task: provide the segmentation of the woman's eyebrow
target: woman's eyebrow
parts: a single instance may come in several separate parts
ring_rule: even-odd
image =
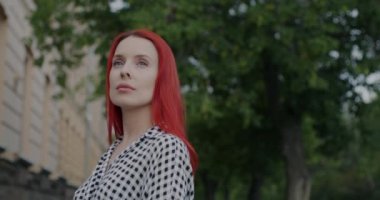
[[[150,60],[151,60],[153,59],[148,56],[149,55],[141,54],[137,54],[139,55],[135,55],[134,57],[139,58],[146,58]],[[126,58],[121,54],[116,54],[112,57],[115,58]]]
[[[135,57],[140,58],[146,58],[150,60],[152,60],[148,55],[140,54],[136,55],[135,56]]]
[[[124,56],[120,54],[116,54],[112,57],[115,58],[124,58]]]

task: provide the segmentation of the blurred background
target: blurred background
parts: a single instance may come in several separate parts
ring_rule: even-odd
[[[148,28],[163,36],[171,46],[175,54],[187,111],[187,132],[199,155],[200,165],[195,178],[196,189],[195,200],[376,200],[380,199],[380,44],[380,2],[376,0],[209,0],[60,0],[0,0],[0,199],[72,199],[73,192],[89,175],[101,155],[108,148],[104,105],[106,58],[112,40],[118,33],[137,28]]]

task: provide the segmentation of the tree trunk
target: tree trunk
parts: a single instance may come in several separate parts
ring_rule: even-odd
[[[253,174],[252,177],[249,189],[248,194],[247,200],[260,200],[260,190],[263,182],[262,179],[259,175],[255,174]]]
[[[223,188],[223,194],[224,200],[230,200],[230,188],[228,182],[229,181],[224,181]]]
[[[209,176],[207,172],[200,172],[201,179],[203,183],[204,189],[204,196],[206,200],[215,200],[217,186],[217,182],[211,178]]]
[[[304,154],[304,150],[302,141],[302,137],[301,126],[299,121],[295,120],[296,121],[290,121],[286,124],[284,126],[282,130],[284,146],[284,151],[287,177],[286,200],[310,200],[311,184],[311,178],[305,162]]]
[[[265,60],[263,70],[266,95],[268,107],[268,111],[267,115],[272,121],[273,131],[282,134],[283,144],[283,151],[285,159],[287,180],[286,181],[286,200],[309,200],[311,187],[311,178],[305,162],[303,145],[302,140],[301,125],[300,121],[295,118],[288,120],[286,124],[282,124],[283,119],[288,119],[289,111],[284,111],[285,107],[284,103],[280,103],[279,96],[280,85],[278,77],[279,77],[279,67],[272,62],[273,59],[269,50],[264,50],[262,55]]]

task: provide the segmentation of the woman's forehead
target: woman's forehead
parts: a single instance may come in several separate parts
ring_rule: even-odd
[[[148,57],[152,59],[156,59],[158,58],[157,51],[153,43],[149,40],[144,38],[134,36],[130,36],[120,41],[115,51],[114,58],[115,56],[126,57],[133,56],[137,56],[144,57],[142,56]]]

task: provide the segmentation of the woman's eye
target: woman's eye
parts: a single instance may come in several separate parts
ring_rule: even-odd
[[[139,61],[137,64],[137,66],[141,67],[145,67],[148,66],[148,63],[144,61]]]
[[[112,66],[117,66],[115,67],[119,66],[122,66],[124,64],[123,61],[119,60],[114,60],[112,64]]]

